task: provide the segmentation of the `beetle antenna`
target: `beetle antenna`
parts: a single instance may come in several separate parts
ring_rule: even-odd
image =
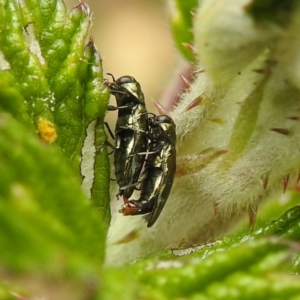
[[[141,114],[144,115],[152,115],[152,117],[156,117],[156,115],[155,114],[150,112],[151,113],[148,112],[146,113]]]
[[[109,73],[105,73],[108,75],[112,77],[114,83],[115,82],[116,82],[114,77],[113,74]]]

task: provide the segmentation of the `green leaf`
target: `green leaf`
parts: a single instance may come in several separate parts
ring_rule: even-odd
[[[28,126],[32,126],[30,120],[30,118],[27,113],[23,97],[16,86],[14,78],[8,71],[4,71],[0,70],[0,97],[1,101],[0,103],[1,109],[11,113],[12,115],[17,116],[18,120],[22,122]]]
[[[258,117],[260,109],[260,105],[262,101],[263,97],[262,96],[267,79],[262,77],[262,80],[257,86],[255,90],[246,98],[241,106],[239,113],[235,121],[228,147],[229,154],[230,158],[230,163],[233,163],[243,151],[246,147],[257,125]]]
[[[11,111],[16,119],[22,118],[28,120],[29,116],[41,138],[47,143],[54,143],[59,145],[72,166],[76,175],[83,178],[81,167],[84,142],[87,136],[88,126],[93,122],[97,122],[98,129],[94,134],[94,140],[90,146],[94,148],[102,146],[106,139],[103,123],[109,96],[108,88],[103,84],[102,63],[101,58],[92,39],[87,43],[88,32],[91,24],[91,15],[88,7],[85,3],[81,2],[68,13],[62,0],[41,1],[31,0],[25,0],[20,3],[16,1],[0,0],[0,50],[8,67],[2,75],[3,79],[7,74],[6,84],[22,95],[23,99],[12,105],[16,109]],[[104,217],[108,225],[110,220],[109,173],[109,165],[106,147],[103,147],[98,158],[95,149],[90,164],[95,166],[90,183],[91,199]],[[95,164],[92,159],[96,160]]]
[[[14,286],[20,286],[28,292],[37,291],[33,286],[39,286],[43,296],[52,294],[48,287],[54,284],[69,299],[95,298],[99,288],[99,278],[104,258],[106,232],[110,221],[109,172],[108,155],[104,143],[106,139],[103,122],[109,95],[108,88],[103,84],[102,61],[92,39],[87,40],[91,21],[91,17],[88,6],[82,2],[68,13],[63,1],[55,0],[29,1],[14,1],[0,0],[0,199],[0,259],[1,273],[13,298],[22,298],[24,293]],[[81,188],[83,155],[83,151],[89,127],[93,123],[97,124],[92,132],[93,140],[90,145],[96,160],[90,162],[93,173],[90,179],[91,201],[84,195]],[[0,287],[0,298],[8,299],[5,288]],[[101,151],[95,151],[101,146]],[[37,283],[37,276],[41,281]]]
[[[169,299],[178,299],[182,298],[195,299],[223,299],[230,296],[233,290],[235,291],[233,299],[251,299],[255,294],[262,300],[267,295],[276,295],[277,291],[281,296],[285,293],[289,296],[296,295],[300,292],[300,288],[295,279],[291,276],[280,273],[283,269],[284,264],[293,251],[290,244],[279,239],[261,239],[259,240],[254,240],[235,245],[225,251],[217,251],[208,256],[205,255],[201,258],[196,254],[187,257],[183,260],[165,260],[155,263],[148,261],[148,265],[138,263],[134,266],[138,273],[139,280],[145,285],[155,290],[159,290]],[[278,290],[277,289],[280,279],[282,284]],[[246,283],[250,286],[245,290]]]
[[[172,31],[175,42],[182,55],[189,61],[194,61],[195,57],[191,50],[186,47],[185,44],[194,45],[194,39],[192,30],[193,28],[193,14],[197,6],[198,2],[197,0],[179,1],[181,0],[171,0],[171,19]]]
[[[294,207],[275,220],[266,223],[252,232],[246,230],[242,233],[225,237],[215,243],[211,244],[183,249],[169,250],[147,256],[131,263],[126,272],[132,278],[137,277],[142,287],[136,289],[141,291],[145,285],[146,289],[158,291],[168,299],[177,299],[183,297],[190,299],[224,299],[229,297],[233,299],[251,299],[255,297],[259,299],[270,299],[277,296],[282,299],[298,295],[299,291],[298,278],[289,275],[284,271],[298,270],[299,260],[299,245],[280,238],[283,237],[297,241],[300,240],[299,229],[299,217],[300,207]],[[279,238],[269,238],[275,235]],[[155,295],[160,299],[160,295]]]
[[[104,259],[105,229],[98,215],[82,193],[78,179],[72,173],[58,147],[50,147],[43,144],[27,129],[7,114],[1,112],[0,117],[1,134],[0,139],[0,170],[1,174],[0,187],[0,224],[0,242],[1,254],[0,258],[1,264],[16,269],[35,269],[43,266],[44,271],[60,272],[65,268],[74,271],[80,266],[76,273],[82,268],[94,269],[95,264],[99,266]],[[54,264],[52,263],[63,258],[64,264]]]
[[[225,251],[229,248],[237,244],[247,240],[251,240],[275,236],[282,237],[288,239],[292,241],[299,241],[300,239],[299,223],[300,217],[300,206],[296,206],[289,209],[285,212],[279,217],[275,220],[270,221],[266,222],[261,222],[261,225],[256,227],[255,230],[250,230],[249,228],[245,228],[242,232],[227,236],[219,240],[211,245],[209,243],[207,246],[203,245],[198,251],[197,247],[191,252],[196,252],[190,256],[200,257],[204,257],[215,252],[221,251]]]

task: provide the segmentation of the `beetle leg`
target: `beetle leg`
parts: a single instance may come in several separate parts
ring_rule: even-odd
[[[118,110],[118,107],[112,106],[113,105],[108,105],[107,108],[108,111],[113,111]]]
[[[139,207],[137,206],[130,206],[126,205],[122,207],[119,211],[121,213],[125,216],[133,215],[135,213],[139,210]]]
[[[114,152],[115,148],[109,141],[105,141],[103,144],[98,147],[97,146],[96,152],[95,150],[96,155],[101,151],[104,146],[108,146],[112,148],[113,150],[107,154],[110,155]]]
[[[107,122],[103,122],[103,123],[107,129],[109,133],[113,140],[114,139],[115,139],[114,135],[111,129],[110,128],[109,124]]]

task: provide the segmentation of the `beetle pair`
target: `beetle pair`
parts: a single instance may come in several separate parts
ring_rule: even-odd
[[[168,198],[173,182],[176,166],[176,151],[175,147],[176,139],[176,128],[174,122],[170,117],[165,115],[148,117],[145,105],[144,96],[141,90],[140,84],[131,76],[124,76],[108,84],[112,94],[116,96],[117,107],[109,107],[108,110],[118,110],[118,116],[115,134],[115,144],[114,159],[116,180],[119,186],[119,195],[122,195],[125,203],[121,211],[125,215],[135,215],[148,214],[147,219],[147,227],[151,227],[155,222],[159,216]],[[136,189],[139,184],[141,192],[139,200],[129,200],[135,188]],[[144,172],[141,171],[144,165]]]

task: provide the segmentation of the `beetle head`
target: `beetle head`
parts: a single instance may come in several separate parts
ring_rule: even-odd
[[[110,88],[110,92],[114,95],[115,95],[117,99],[118,105],[124,105],[128,103],[129,102],[136,102],[142,104],[144,104],[144,95],[141,89],[141,88],[140,84],[136,81],[134,77],[130,76],[123,76],[116,80],[114,78],[111,73],[107,73],[112,76],[113,80],[113,82],[109,83],[108,86]]]
[[[159,138],[165,136],[168,138],[171,144],[175,145],[176,141],[176,126],[172,118],[166,115],[160,115],[152,118],[149,118],[149,123],[152,128],[153,128],[153,132],[156,136],[156,138]],[[159,129],[159,130],[156,129],[160,128]]]

